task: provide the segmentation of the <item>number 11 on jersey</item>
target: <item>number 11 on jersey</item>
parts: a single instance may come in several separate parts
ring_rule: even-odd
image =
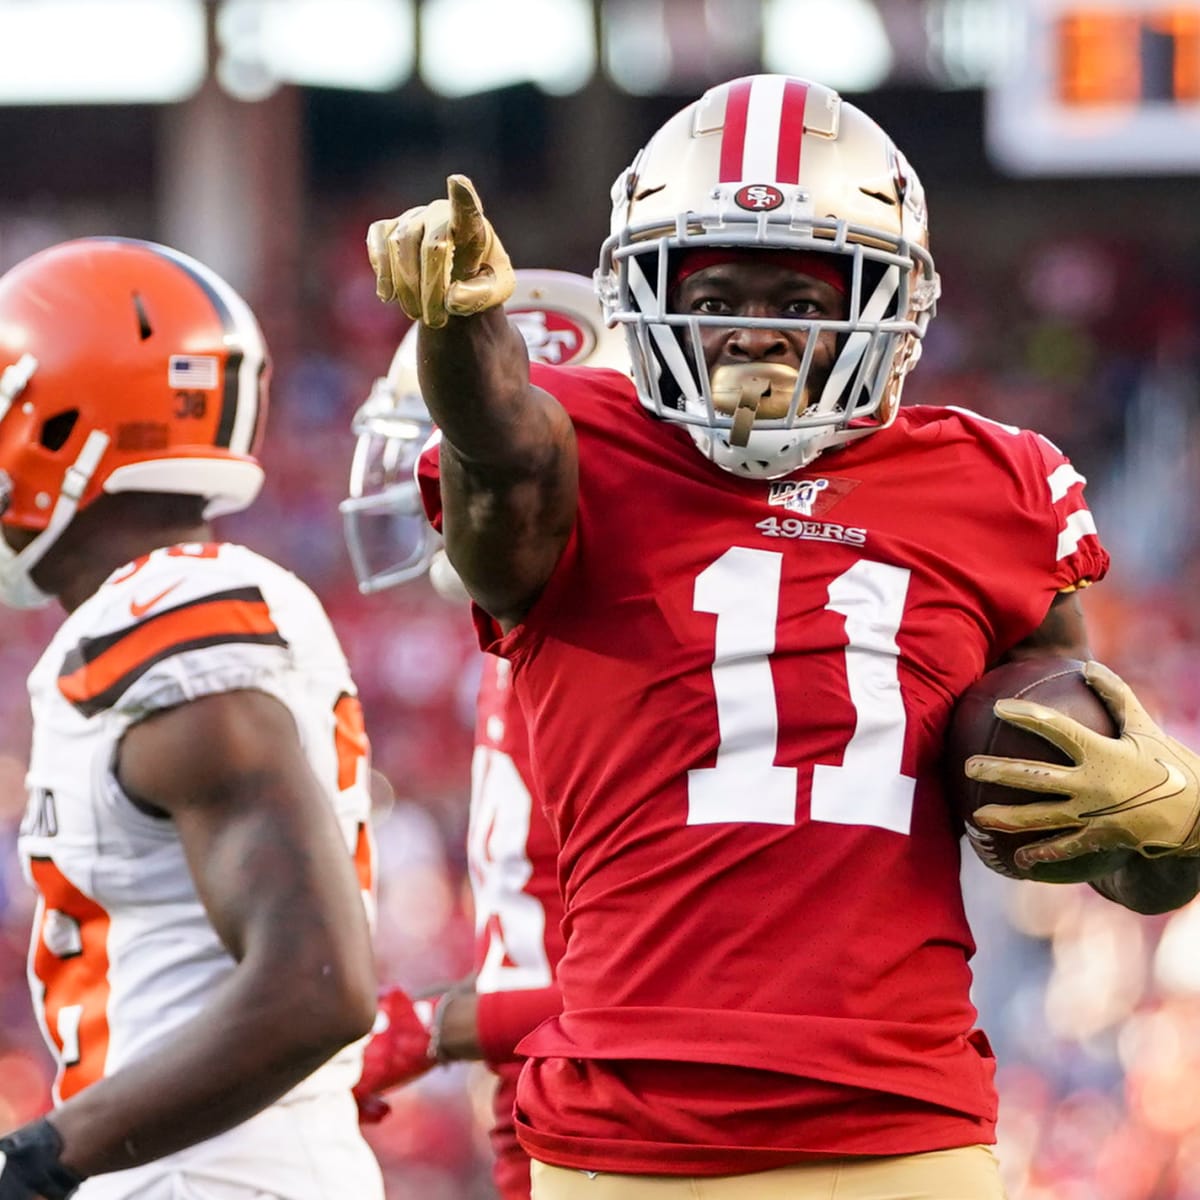
[[[712,673],[720,739],[715,767],[688,771],[689,824],[740,823],[795,824],[798,769],[777,764],[778,716],[771,658],[775,650],[783,555],[779,552],[733,546],[696,577],[693,609],[717,615]],[[897,634],[903,617],[910,575],[909,570],[862,559],[829,583],[827,609],[845,616],[846,628],[845,669],[850,701],[856,717],[839,765],[814,765],[810,817],[824,822],[874,826],[905,834],[909,833],[915,780],[900,773],[907,719],[899,684]]]

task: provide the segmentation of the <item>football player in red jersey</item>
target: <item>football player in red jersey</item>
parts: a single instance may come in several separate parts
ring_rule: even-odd
[[[216,541],[210,519],[251,505],[264,479],[256,455],[267,404],[268,357],[256,319],[232,287],[203,265],[162,245],[117,238],[85,238],[37,253],[0,277],[0,602],[20,608],[58,600],[68,614],[28,679],[34,726],[19,847],[24,872],[38,894],[28,976],[40,1025],[57,1064],[53,1112],[0,1138],[0,1199],[112,1200],[383,1199],[381,1172],[360,1133],[351,1091],[376,1006],[368,908],[373,904],[368,749],[354,685],[338,641],[315,595],[290,572],[241,545]]]
[[[520,1061],[513,1050],[522,1037],[562,1009],[553,971],[563,952],[562,905],[556,874],[557,844],[542,805],[534,798],[528,735],[520,707],[513,701],[508,661],[490,654],[484,656],[477,706],[467,853],[477,935],[473,977],[437,996],[414,999],[394,984],[381,993],[378,1029],[365,1050],[363,1074],[355,1091],[364,1122],[381,1120],[389,1108],[380,1093],[420,1077],[441,1061],[484,1060],[497,1077],[490,1137],[494,1153],[493,1180],[503,1200],[529,1200],[530,1159],[517,1141],[512,1114]],[[378,381],[353,422],[357,438],[348,499],[341,504],[347,541],[361,590],[375,593],[431,571],[436,588],[449,599],[465,604],[466,593],[441,549],[441,538],[425,518],[414,479],[418,456],[433,430],[416,380],[416,325],[398,347],[386,378]],[[628,370],[628,357],[620,331],[605,328],[591,281],[581,276],[557,271],[519,271],[505,312],[520,331],[532,361]]]
[[[971,942],[960,895],[958,838],[938,780],[944,728],[956,696],[1006,656],[1089,655],[1078,590],[1104,576],[1108,562],[1083,498],[1083,479],[1050,442],[956,408],[898,407],[939,293],[920,182],[900,152],[874,121],[821,84],[765,74],[717,85],[662,126],[615,184],[612,233],[602,248],[597,285],[610,320],[626,328],[635,377],[532,366],[502,312],[513,268],[468,179],[451,176],[448,197],[371,226],[367,242],[380,294],[420,320],[421,389],[439,428],[440,505],[449,556],[472,596],[481,645],[511,660],[513,688],[529,723],[536,781],[557,829],[567,948],[558,970],[564,1012],[525,1038],[515,1117],[538,1199],[691,1196],[858,1200],[990,1200],[1003,1194],[994,1155],[994,1061],[969,999]],[[1197,760],[1185,748],[1150,734],[1119,680],[1100,674],[1098,685],[1134,718],[1133,737],[1083,742],[1071,799],[1036,806],[1047,857],[1119,845],[1143,851],[1099,889],[1137,909],[1177,905],[1197,893]],[[1182,786],[1138,810],[1126,805],[1160,758]],[[1022,722],[1049,724],[1042,710],[1018,710]]]

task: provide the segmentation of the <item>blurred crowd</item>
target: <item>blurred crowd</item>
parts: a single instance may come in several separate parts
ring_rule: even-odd
[[[946,286],[906,402],[961,404],[994,418],[1039,429],[1062,447],[1088,478],[1091,503],[1115,564],[1110,580],[1085,595],[1096,655],[1123,674],[1175,734],[1200,746],[1200,575],[1200,436],[1200,254],[1195,246],[1128,244],[1101,235],[1060,235],[986,259],[946,236],[934,246]],[[350,416],[388,362],[403,328],[400,318],[376,303],[357,222],[332,228],[303,345],[277,345],[265,493],[256,507],[223,526],[224,535],[259,548],[296,571],[319,592],[339,630],[362,694],[377,767],[392,787],[377,811],[382,873],[377,944],[381,975],[417,990],[458,978],[469,969],[473,932],[463,853],[474,697],[479,661],[467,612],[440,599],[424,581],[372,598],[357,594],[337,517],[351,454]],[[1085,887],[1017,884],[989,874],[966,851],[964,875],[977,942],[976,1001],[1001,1063],[1001,1151],[1012,1200],[1200,1200],[1200,954],[1200,904],[1161,918],[1141,918],[1102,900]],[[48,1059],[31,1014],[24,969],[32,899],[17,871],[14,848],[29,727],[23,679],[59,614],[5,614],[0,644],[0,1076],[0,1129],[25,1120],[48,1105]],[[481,1200],[491,1194],[487,1174],[488,1075],[466,1067],[434,1072],[394,1098],[393,1115],[369,1133],[385,1167],[391,1200]]]

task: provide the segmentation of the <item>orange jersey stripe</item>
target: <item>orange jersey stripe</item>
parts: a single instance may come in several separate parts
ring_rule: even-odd
[[[360,889],[364,893],[373,894],[375,883],[375,851],[370,829],[366,822],[359,822],[353,861]]]
[[[370,749],[361,704],[357,697],[344,693],[339,698],[334,708],[335,724],[335,744],[338,767],[337,789],[343,792],[359,782],[360,764],[368,764]]]
[[[55,1088],[59,1100],[65,1100],[103,1077],[109,1045],[107,1008],[110,991],[108,950],[109,914],[98,904],[78,890],[49,858],[33,858],[29,866],[42,902],[41,914],[34,933],[33,972],[43,985],[44,1018],[47,1030],[57,1048],[60,1066]]]
[[[266,603],[256,589],[243,589],[238,592],[208,597],[173,608],[102,639],[86,640],[68,657],[58,681],[60,693],[88,716],[117,700],[120,692],[157,661],[186,649],[226,642],[256,641],[284,646]]]

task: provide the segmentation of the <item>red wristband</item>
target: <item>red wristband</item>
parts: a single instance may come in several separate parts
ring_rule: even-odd
[[[476,1021],[483,1058],[490,1063],[512,1061],[518,1057],[513,1050],[521,1039],[548,1018],[558,1015],[562,1010],[561,992],[556,984],[540,989],[478,993]]]

